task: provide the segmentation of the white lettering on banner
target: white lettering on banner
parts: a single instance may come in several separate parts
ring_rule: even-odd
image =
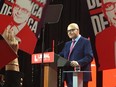
[[[0,14],[9,15],[11,15],[12,7],[7,4],[3,4],[2,8],[1,9]]]
[[[42,63],[42,57],[43,57],[43,62],[46,63],[54,62],[54,52],[45,52],[44,55],[41,53],[37,54],[33,54],[32,57],[32,64],[37,63]],[[42,56],[42,55],[43,55],[43,56]]]
[[[38,4],[37,4],[33,2],[32,4],[32,8],[33,7],[31,11],[32,15],[34,15],[34,17],[37,13],[37,11],[39,8]]]
[[[101,0],[87,0],[87,4],[90,12],[91,20],[93,28],[94,33],[95,35],[99,32],[100,32],[106,28],[109,24],[108,25],[108,20],[106,20],[102,11],[101,4]]]
[[[50,57],[50,55],[48,54],[44,54],[44,59],[49,59]],[[42,58],[42,54],[40,54],[39,58],[43,59]]]
[[[97,15],[91,16],[92,23],[95,36],[98,32],[101,32],[104,28],[105,30],[105,26],[108,25],[108,21],[104,21],[104,15],[102,14]]]
[[[33,15],[40,19],[42,14],[43,8],[43,7],[38,5],[37,3],[33,2],[32,3],[32,10],[31,11],[32,15]],[[45,5],[44,3],[43,5]]]
[[[28,21],[28,24],[31,29],[34,33],[37,33],[37,30],[38,24],[41,20],[42,15],[43,11],[44,8],[46,3],[47,3],[47,0],[33,0],[32,4],[30,5],[32,5],[31,16]],[[9,15],[13,14],[12,13],[12,5],[14,2],[14,0],[4,0],[4,3],[0,11],[0,14]]]
[[[42,54],[37,54],[39,55],[34,55],[34,60],[35,62],[43,60],[42,59]],[[50,55],[48,54],[44,54],[44,62],[46,60],[50,60]]]
[[[37,15],[36,16],[40,19],[42,15],[43,7],[40,7],[37,12]]]
[[[95,0],[87,0],[88,5],[89,9],[92,9],[96,7],[95,2]]]
[[[36,33],[36,32],[38,25],[38,21],[36,21],[32,18],[29,18],[28,23],[28,25],[31,25],[29,26],[34,33]]]
[[[34,61],[36,62],[41,61],[41,58],[39,58],[39,55],[34,55]]]
[[[100,7],[101,5],[101,4],[100,0],[87,0],[87,2],[89,10],[93,9],[97,7]]]

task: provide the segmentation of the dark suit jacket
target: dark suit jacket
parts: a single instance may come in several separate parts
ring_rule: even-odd
[[[81,36],[77,43],[76,43],[74,48],[70,56],[70,61],[74,60],[78,62],[81,67],[81,70],[84,71],[90,71],[91,69],[91,64],[90,66],[92,59],[93,61],[93,55],[91,45],[89,40]],[[67,42],[66,42],[65,46],[61,53],[60,52],[60,56],[65,57],[63,58],[68,58],[69,51],[70,49],[71,41]],[[88,81],[91,80],[91,73],[84,73],[84,81]]]

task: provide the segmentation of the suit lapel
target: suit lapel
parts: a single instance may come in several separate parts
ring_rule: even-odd
[[[75,45],[72,51],[73,53],[73,50],[80,48],[79,47],[80,42],[81,43],[82,38],[80,37],[78,41]]]

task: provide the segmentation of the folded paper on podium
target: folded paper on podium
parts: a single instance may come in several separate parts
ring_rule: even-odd
[[[53,62],[57,63],[57,67],[61,67],[68,66],[70,63],[71,62],[57,54],[53,54],[55,55],[55,60],[54,58],[55,61]]]
[[[6,65],[7,64],[14,59],[18,57],[17,55],[13,50],[2,36],[0,33],[0,69]]]

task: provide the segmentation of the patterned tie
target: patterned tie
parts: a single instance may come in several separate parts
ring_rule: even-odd
[[[71,43],[70,51],[68,56],[68,60],[69,60],[71,53],[74,47],[75,41],[76,40],[72,40],[72,45]]]

